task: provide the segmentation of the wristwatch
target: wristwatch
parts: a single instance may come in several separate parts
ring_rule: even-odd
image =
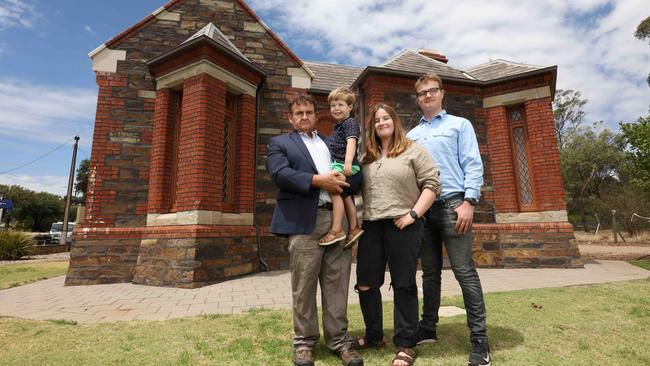
[[[418,215],[417,214],[414,210],[410,210],[409,214],[412,218],[416,220],[418,219]]]
[[[469,205],[475,206],[478,202],[475,198],[468,197],[464,198],[465,199],[463,200],[467,202],[471,204]]]

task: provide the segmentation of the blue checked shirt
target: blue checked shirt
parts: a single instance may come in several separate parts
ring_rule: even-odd
[[[483,183],[483,166],[474,129],[467,119],[448,114],[443,110],[429,121],[421,117],[419,124],[408,133],[407,137],[417,142],[426,148],[432,156],[440,171],[440,177],[442,185],[441,198],[458,193],[464,193],[466,198],[480,199],[480,189]]]

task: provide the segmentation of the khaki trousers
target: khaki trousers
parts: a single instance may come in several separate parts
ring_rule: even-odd
[[[325,343],[330,350],[336,351],[349,344],[353,340],[348,332],[347,306],[348,302],[348,293],[352,255],[351,250],[346,250],[338,243],[327,246],[319,246],[318,241],[330,228],[332,211],[318,209],[315,229],[310,235],[292,235],[289,240],[289,247],[293,301],[294,343],[295,350],[314,348],[319,339],[319,331],[317,307],[317,286],[320,282],[321,290],[322,319]]]

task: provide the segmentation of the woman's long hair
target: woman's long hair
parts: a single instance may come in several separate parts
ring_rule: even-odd
[[[372,108],[372,112],[369,116],[370,118],[368,138],[366,140],[366,146],[365,153],[362,159],[362,164],[368,164],[373,162],[381,156],[381,141],[379,136],[377,135],[375,125],[375,114],[381,109],[387,112],[393,121],[394,127],[394,131],[387,156],[391,158],[399,156],[403,152],[409,147],[411,146],[412,142],[410,139],[406,138],[401,120],[398,116],[394,108],[384,103],[378,103]]]

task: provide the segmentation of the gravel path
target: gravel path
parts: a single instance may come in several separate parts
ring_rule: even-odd
[[[17,263],[23,263],[21,264],[40,262],[49,262],[64,261],[69,260],[70,256],[69,252],[64,252],[62,253],[51,254],[43,255],[38,255],[27,257],[23,259],[11,261],[0,261],[0,265],[12,264]]]

